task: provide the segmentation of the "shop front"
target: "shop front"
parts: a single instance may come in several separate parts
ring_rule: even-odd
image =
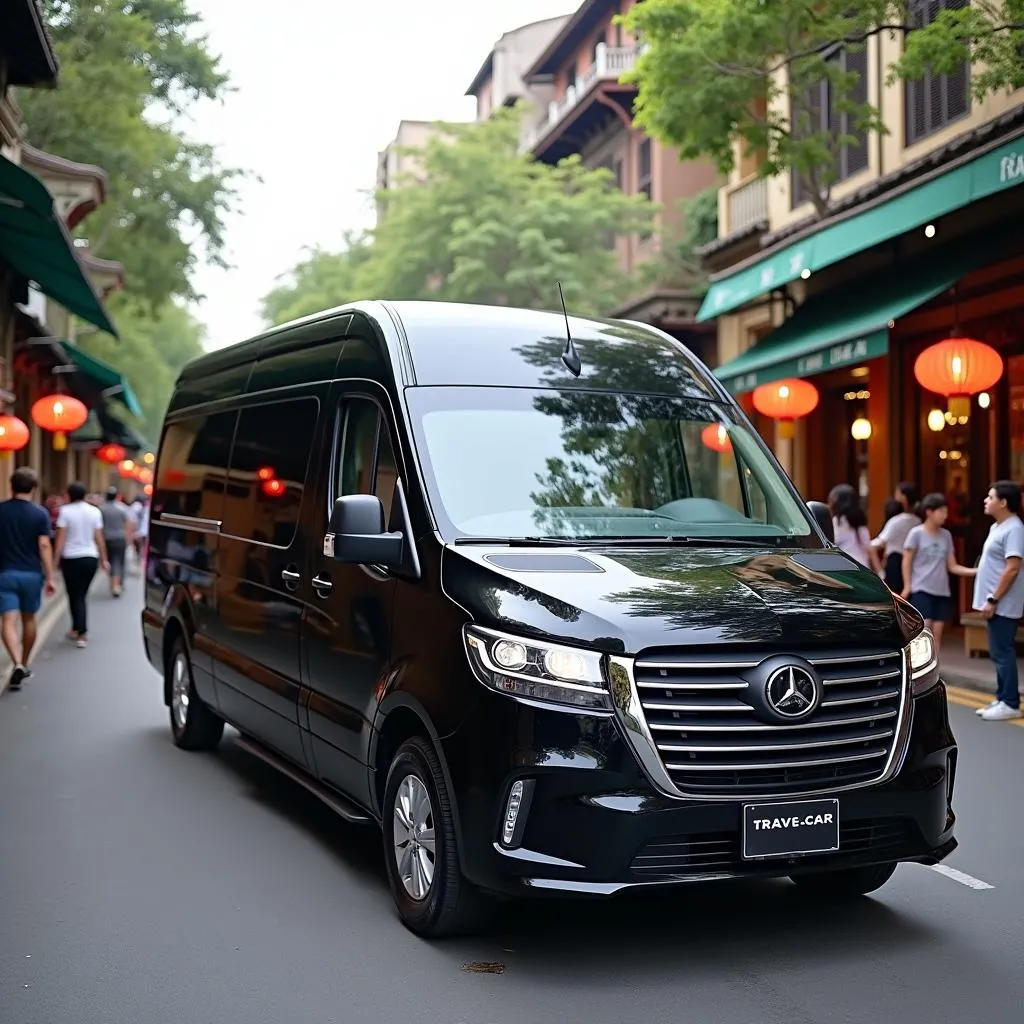
[[[851,483],[860,491],[874,533],[883,525],[884,507],[899,480],[914,481],[922,491],[946,494],[959,557],[970,563],[977,558],[989,525],[980,508],[992,480],[1006,478],[1024,483],[1024,257],[1019,244],[1024,218],[1024,140],[1024,135],[995,145],[952,168],[795,243],[733,276],[716,298],[713,287],[705,303],[727,306],[773,285],[780,274],[805,291],[807,298],[794,309],[787,291],[766,292],[781,308],[775,318],[779,325],[749,349],[714,371],[749,411],[807,498],[824,499],[835,484]]]

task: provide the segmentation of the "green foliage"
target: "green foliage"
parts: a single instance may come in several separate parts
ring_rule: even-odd
[[[120,340],[98,331],[80,332],[77,341],[85,351],[120,370],[130,383],[145,413],[137,426],[152,443],[158,438],[166,406],[177,374],[184,365],[202,352],[203,328],[182,305],[170,301],[156,311],[140,305],[127,296],[117,296],[107,304],[121,333]],[[114,404],[115,414],[127,420],[132,419]]]
[[[580,314],[606,313],[629,286],[608,239],[652,228],[656,207],[643,196],[626,196],[613,186],[611,171],[586,169],[576,156],[550,168],[518,152],[520,111],[502,111],[487,121],[470,125],[444,125],[419,154],[423,181],[388,190],[379,197],[384,215],[371,237],[370,253],[355,278],[363,296],[439,300],[551,308],[558,303],[556,282],[561,282],[569,307]]]
[[[630,77],[638,84],[637,123],[652,135],[678,148],[684,158],[711,157],[724,173],[732,169],[736,158],[735,139],[744,153],[761,155],[759,174],[769,177],[793,170],[821,215],[826,211],[830,190],[838,176],[838,160],[842,147],[856,142],[856,133],[887,131],[877,106],[856,100],[857,75],[845,71],[835,56],[840,49],[861,50],[880,32],[901,33],[912,27],[908,0],[864,0],[852,5],[846,0],[649,0],[632,8],[625,20],[631,30],[641,35],[648,47]],[[887,69],[888,81],[919,79],[929,71],[947,72],[967,57],[987,64],[972,79],[975,96],[1024,84],[1024,0],[978,0],[963,10],[945,12],[930,25],[909,33],[903,57]],[[816,117],[815,99],[827,81],[834,111],[846,115],[848,131],[823,130]]]
[[[59,88],[51,92],[36,90],[19,93],[28,141],[37,147],[75,161],[99,165],[109,174],[108,201],[85,222],[94,255],[123,262],[131,294],[159,309],[170,297],[194,298],[190,276],[203,247],[212,263],[223,265],[223,218],[234,198],[232,185],[239,172],[220,167],[211,148],[190,140],[169,122],[192,101],[222,97],[227,81],[205,38],[195,32],[200,17],[189,12],[186,0],[45,0],[44,9],[61,67]]]
[[[278,325],[359,298],[357,273],[369,258],[369,243],[364,237],[346,233],[343,250],[331,252],[318,248],[309,249],[307,254],[261,302],[261,313],[268,325]]]

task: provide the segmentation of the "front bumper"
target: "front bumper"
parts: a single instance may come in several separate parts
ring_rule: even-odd
[[[517,894],[525,891],[609,895],[629,888],[743,877],[772,877],[898,861],[937,864],[956,848],[952,799],[957,751],[949,726],[944,689],[941,685],[914,701],[905,754],[898,772],[885,783],[836,793],[820,792],[817,796],[839,798],[840,846],[837,852],[767,860],[744,860],[741,850],[743,801],[680,799],[656,790],[642,770],[615,717],[551,710],[493,694],[482,699],[479,712],[444,744],[458,807],[463,871],[472,882],[491,892]],[[512,785],[518,780],[527,784],[512,843],[504,842],[502,832]],[[481,750],[481,736],[494,739]]]

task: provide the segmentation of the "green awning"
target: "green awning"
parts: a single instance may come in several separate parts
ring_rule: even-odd
[[[141,417],[143,413],[141,406],[128,381],[119,371],[89,354],[77,346],[66,342],[61,342],[61,348],[71,362],[86,376],[92,379],[104,393],[105,397],[118,400],[132,415]]]
[[[40,290],[73,314],[116,337],[117,332],[75,254],[73,242],[53,206],[52,196],[38,179],[4,157],[0,157],[0,256],[21,275],[36,284]]]
[[[896,269],[851,282],[809,299],[782,325],[737,358],[713,370],[732,393],[748,392],[759,385],[789,377],[809,377],[887,354],[890,324],[955,285],[964,275],[995,258],[995,253],[970,240],[957,247],[930,254],[927,258],[901,265]]]
[[[1024,184],[1024,139],[1016,139],[860,214],[856,214],[789,245],[711,284],[696,318],[698,322],[706,321],[736,308],[757,297],[800,278],[805,269],[813,273],[988,196]]]

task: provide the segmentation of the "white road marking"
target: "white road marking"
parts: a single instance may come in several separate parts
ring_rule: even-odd
[[[932,870],[949,878],[965,886],[975,890],[989,890],[994,889],[994,886],[959,870],[947,866],[943,864],[939,864],[930,866]]]

